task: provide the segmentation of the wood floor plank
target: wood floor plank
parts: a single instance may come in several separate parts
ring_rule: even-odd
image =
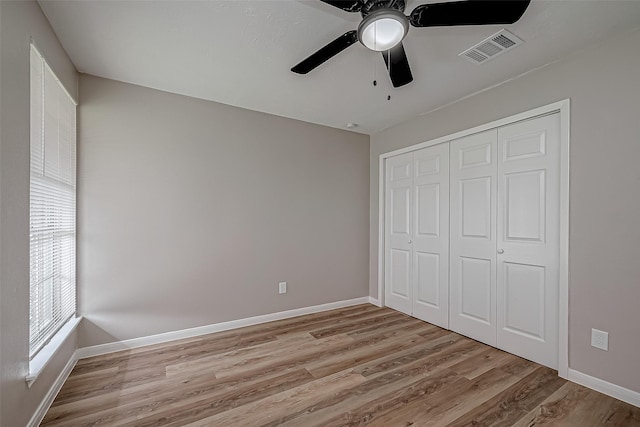
[[[504,364],[500,366],[500,369],[506,372],[519,377],[523,378],[540,365],[525,359],[516,356],[515,358],[508,361]]]
[[[418,400],[390,412],[372,422],[372,426],[406,425],[419,426],[440,426],[445,425],[465,414],[480,404],[493,397],[519,380],[518,378],[497,369],[492,369],[471,380],[464,381],[462,376],[458,381],[447,386],[446,393],[442,393],[432,396],[428,399]]]
[[[392,318],[371,326],[361,328],[355,331],[348,332],[347,334],[351,336],[357,336],[375,332],[382,328],[389,330],[392,328],[400,329],[409,328],[416,328],[423,332],[426,330],[435,329],[441,329],[417,319],[413,318],[409,316],[403,315],[397,318]]]
[[[265,397],[311,381],[313,377],[304,369],[300,369],[259,381],[247,382],[231,387],[212,384],[208,387],[164,393],[145,399],[132,401],[120,398],[122,402],[115,408],[105,408],[100,411],[95,408],[86,414],[81,411],[65,412],[51,415],[50,422],[54,419],[58,424],[53,425],[94,425],[92,424],[118,426],[122,425],[131,426],[181,425],[188,421],[194,421]]]
[[[101,381],[93,381],[85,385],[78,385],[71,382],[64,385],[58,397],[56,398],[57,404],[61,404],[79,399],[83,399],[108,393],[114,391],[120,391],[125,388],[134,387],[138,385],[150,383],[156,383],[163,380],[166,376],[163,366],[155,366],[150,368],[146,367],[142,369],[130,372],[118,373]]]
[[[362,337],[355,339],[346,335],[333,335],[326,338],[318,339],[318,346],[306,346],[297,350],[295,353],[286,352],[289,357],[276,358],[260,363],[253,364],[245,369],[232,368],[224,371],[217,371],[217,375],[222,378],[228,375],[251,375],[268,370],[288,369],[309,364],[333,355],[345,355],[359,348],[364,347],[375,348],[375,346],[385,341],[394,335],[391,333],[381,332],[378,334],[368,334]]]
[[[367,366],[368,364],[357,366],[353,372],[366,373],[367,382],[353,390],[346,390],[330,399],[319,403],[297,414],[290,414],[285,420],[287,425],[351,425],[370,422],[376,417],[386,412],[386,400],[392,401],[407,390],[420,386],[420,380],[429,377],[435,382],[426,382],[432,386],[445,377],[449,378],[453,375],[459,381],[469,381],[448,371],[442,372],[445,367],[465,357],[471,348],[481,348],[481,345],[456,334],[451,334],[458,336],[458,340],[446,340],[446,336],[425,346],[429,351],[415,352]],[[380,408],[371,409],[371,401],[376,400]],[[344,420],[336,420],[336,413],[340,415]],[[403,406],[409,404],[407,399]]]
[[[404,366],[412,364],[416,364],[422,367],[427,366],[434,367],[446,367],[445,361],[449,361],[451,365],[460,361],[454,357],[468,353],[469,346],[475,346],[472,342],[456,334],[449,333],[418,347],[412,347],[403,351],[399,351],[388,356],[376,359],[369,363],[362,364],[354,368],[354,371],[360,373],[366,377],[372,376],[388,370],[398,366]]]
[[[315,346],[322,345],[308,333],[299,333],[253,346],[236,349],[228,352],[215,354],[184,362],[168,364],[166,367],[166,372],[168,376],[175,375],[183,375],[192,371],[201,372],[205,370],[216,373],[231,367],[243,366],[252,363],[256,363],[267,358],[277,357],[278,353],[285,352],[291,352],[299,346],[311,345]],[[343,336],[338,336],[334,341],[343,342],[352,340],[349,337]]]
[[[146,364],[162,364],[174,362],[184,362],[197,359],[203,356],[226,352],[238,349],[249,347],[268,342],[274,342],[277,338],[277,334],[272,333],[263,333],[245,334],[241,336],[230,336],[208,340],[199,339],[185,343],[177,343],[165,344],[166,348],[157,348],[156,350],[140,351],[126,350],[117,356],[107,355],[79,361],[75,369],[76,373],[90,372],[97,369],[104,369],[110,367],[118,367],[122,370],[134,370]]]
[[[425,339],[417,335],[411,335],[396,331],[390,333],[389,338],[379,343],[376,347],[376,351],[372,352],[370,347],[364,347],[356,348],[349,352],[333,355],[304,364],[306,368],[314,377],[318,378],[332,374],[385,356],[393,354],[404,349],[413,347],[421,342],[425,342]]]
[[[285,419],[281,420],[285,425],[330,425],[337,412],[349,418],[353,417],[350,411],[382,395],[393,395],[405,389],[415,382],[430,375],[438,375],[443,369],[437,360],[444,360],[457,361],[456,357],[464,358],[466,349],[470,343],[465,339],[451,340],[444,340],[449,337],[442,338],[424,346],[432,351],[407,353],[394,359],[383,358],[375,361],[377,363],[367,363],[357,366],[353,371],[357,373],[366,374],[367,382],[352,389],[343,390],[330,398],[300,412],[289,414]],[[452,345],[460,341],[462,345],[456,346]],[[451,334],[461,338],[458,334]]]
[[[633,406],[610,397],[597,393],[599,395],[597,398],[601,406],[607,407],[607,414],[602,420],[603,424],[609,426],[623,426],[636,427],[640,426],[640,408]],[[609,400],[609,406],[605,402],[605,398]]]
[[[311,382],[315,379],[304,369],[299,369],[285,374],[244,385],[234,389],[222,388],[216,393],[204,393],[199,391],[191,396],[185,396],[184,394],[174,395],[170,401],[165,400],[161,407],[151,406],[149,411],[133,413],[130,417],[118,421],[113,425],[132,427],[153,427],[160,424],[166,426],[179,426],[229,411],[235,408],[244,407],[252,403],[279,393],[285,392]]]
[[[363,383],[349,389],[345,389],[327,398],[297,412],[290,412],[283,418],[265,424],[265,426],[332,426],[343,422],[335,419],[356,421],[359,410],[369,414],[365,410],[370,407],[372,401],[377,400],[381,406],[385,399],[390,400],[415,386],[429,376],[433,383],[450,381],[450,385],[457,381],[466,381],[457,377],[450,371],[438,370],[427,373],[422,373],[406,369],[397,369],[392,372],[369,379]],[[357,422],[371,421],[370,417],[365,420],[358,420]]]
[[[44,418],[41,426],[124,426],[131,427],[224,426],[343,426],[358,425],[391,426],[537,426],[640,426],[640,409],[559,378],[555,371],[389,309],[364,304],[344,308],[94,357],[79,361]]]
[[[545,367],[540,367],[507,389],[488,401],[478,406],[468,413],[452,422],[450,426],[482,425],[511,426],[547,397],[563,385],[565,381],[557,376],[557,372]]]
[[[351,325],[355,325],[361,329],[366,329],[366,326],[360,323],[361,319],[370,318],[368,317],[364,317],[364,314],[356,314],[334,318],[329,318],[321,322],[317,322],[312,325],[302,324],[288,327],[286,331],[282,331],[282,334],[294,333],[303,331],[312,333],[316,331],[339,326]],[[410,321],[415,319],[401,313],[390,310],[385,312],[373,313],[367,313],[379,318],[380,316],[384,316],[384,318],[379,320],[376,325],[392,324]]]
[[[507,363],[518,359],[518,357],[500,350],[492,348],[489,348],[479,354],[469,358],[455,365],[451,366],[451,369],[461,375],[469,379],[473,379],[482,374],[493,369],[494,368],[503,366]]]
[[[398,407],[431,398],[438,393],[445,392],[449,386],[456,382],[467,380],[446,369],[438,369],[437,372],[430,372],[429,375],[423,375],[416,381],[412,382],[409,386],[375,397],[361,405],[352,409],[345,413],[335,415],[334,417],[327,421],[325,425],[336,426],[353,426],[369,424],[389,413],[395,411]]]
[[[185,425],[187,427],[197,427],[215,425],[236,426],[264,425],[266,420],[273,422],[281,419],[288,414],[309,406],[325,397],[333,394],[345,387],[350,387],[365,381],[364,377],[349,370],[344,371],[274,395],[253,403],[240,407]],[[287,405],[282,405],[285,401]]]
[[[419,426],[434,426],[447,425],[503,391],[518,382],[520,378],[497,368],[493,368],[473,377],[467,384],[457,390],[453,388],[448,389],[446,395],[441,395],[439,399],[432,399],[422,405],[418,411],[414,411],[414,425]],[[453,370],[461,365],[465,365],[469,362],[475,361],[477,363],[477,357],[472,356],[459,364],[448,368]],[[407,414],[408,408],[398,412]],[[536,368],[531,366],[528,372],[532,372]]]
[[[640,426],[640,409],[618,401],[617,400],[571,382],[567,382],[539,405],[533,409],[514,425],[518,427],[578,425],[583,426]]]
[[[363,318],[359,321],[345,324],[340,326],[334,325],[321,329],[312,331],[311,334],[316,338],[324,338],[333,335],[351,332],[370,326],[376,326],[388,319],[397,319],[397,314],[392,312],[390,313],[382,313],[381,315],[371,316]]]

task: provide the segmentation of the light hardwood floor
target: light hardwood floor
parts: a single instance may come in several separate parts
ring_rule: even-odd
[[[536,425],[579,426],[640,426],[640,409],[559,378],[555,371],[389,309],[366,304],[224,332],[80,360],[45,417],[43,426],[262,426],[335,426],[358,425],[393,426]]]

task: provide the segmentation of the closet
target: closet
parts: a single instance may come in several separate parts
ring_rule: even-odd
[[[386,159],[385,179],[385,301],[388,306],[426,321],[553,368],[558,365],[558,321],[560,182],[560,120],[558,112],[492,129]]]

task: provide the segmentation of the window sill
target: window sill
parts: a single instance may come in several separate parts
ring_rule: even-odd
[[[41,373],[52,359],[62,345],[75,329],[83,317],[73,317],[68,321],[36,355],[29,363],[29,373],[26,378],[28,387],[31,387]]]

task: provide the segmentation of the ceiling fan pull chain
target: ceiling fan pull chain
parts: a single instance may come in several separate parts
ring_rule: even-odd
[[[391,60],[391,56],[390,58],[391,53],[390,49],[386,51],[387,55],[388,61],[387,60],[388,66],[388,72],[390,76],[391,74],[391,65],[392,67]],[[387,101],[390,101],[392,95],[388,94],[387,99]]]
[[[373,85],[374,87],[377,86],[377,69],[375,61],[372,61],[373,74],[374,76],[373,81]]]

